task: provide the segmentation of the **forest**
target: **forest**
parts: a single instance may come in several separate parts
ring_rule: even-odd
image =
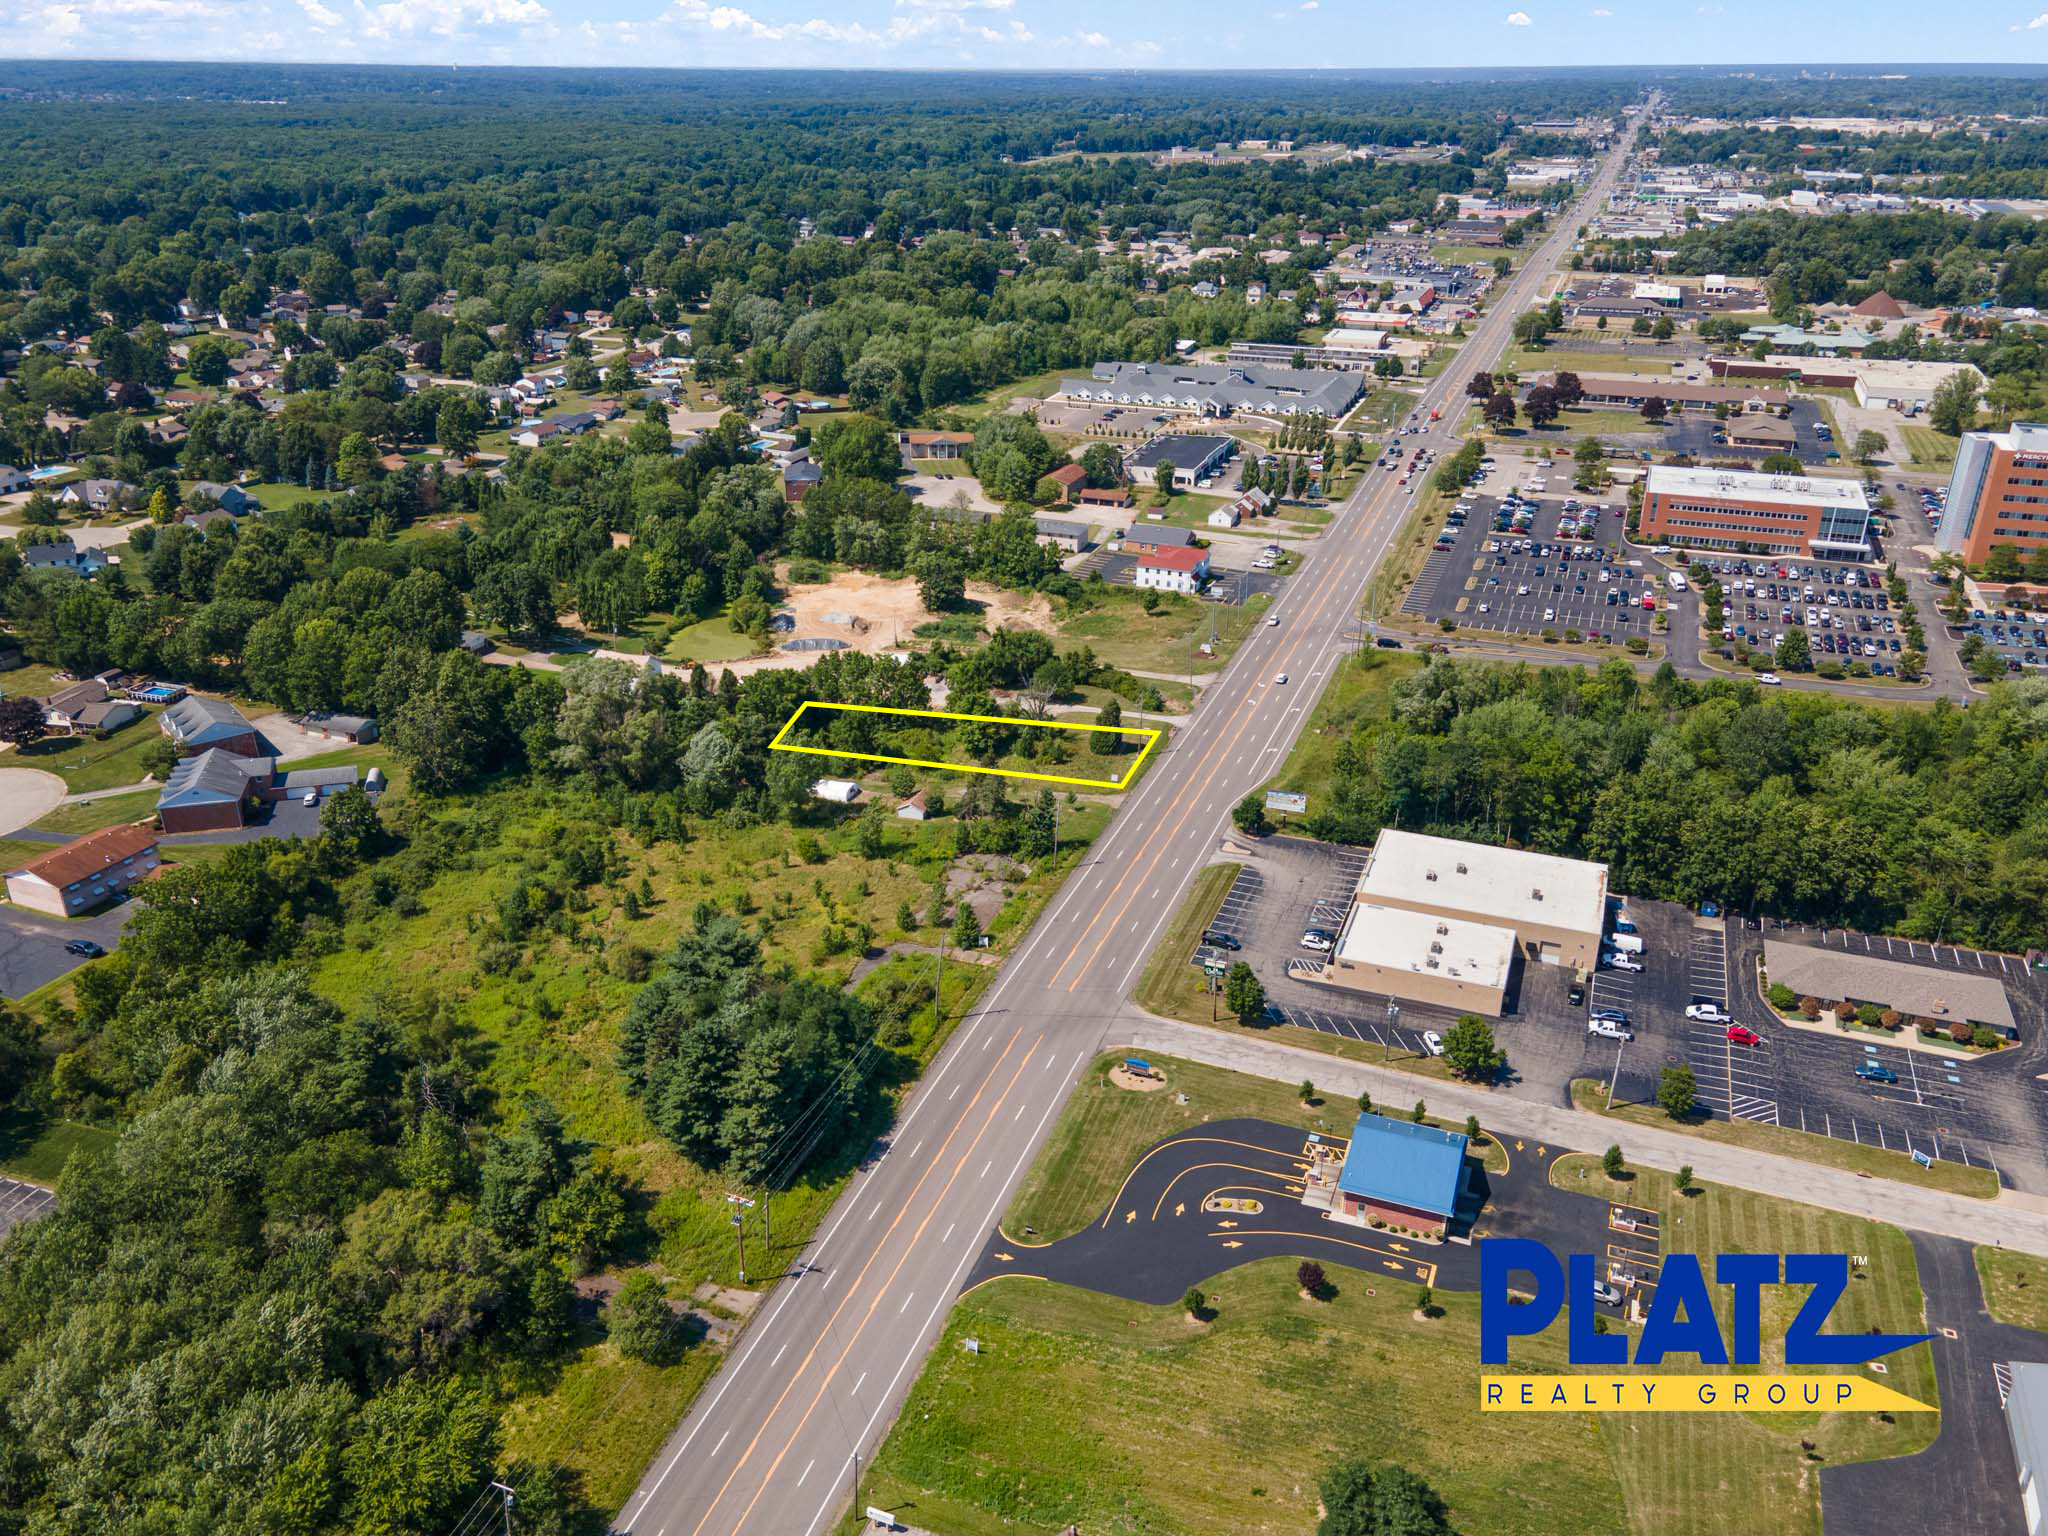
[[[2048,809],[2037,789],[2048,777],[2048,682],[2036,679],[2001,685],[1966,711],[1940,699],[1929,709],[1881,708],[1805,692],[1767,698],[1749,682],[1687,682],[1667,664],[1646,683],[1621,659],[1597,669],[1432,664],[1395,684],[1386,717],[1365,720],[1338,749],[1330,795],[1308,824],[1316,837],[1367,844],[1384,825],[1607,861],[1615,890],[1694,906],[1709,899],[1735,910],[2018,953],[2048,945]]]

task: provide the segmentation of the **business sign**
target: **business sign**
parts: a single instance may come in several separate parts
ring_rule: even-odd
[[[1265,796],[1265,809],[1269,811],[1298,815],[1306,814],[1307,798],[1306,794],[1268,791]]]
[[[1481,1239],[1481,1365],[1505,1367],[1511,1338],[1543,1333],[1563,1309],[1567,1314],[1567,1362],[1576,1367],[1662,1366],[1674,1356],[1696,1360],[1703,1367],[1756,1367],[1762,1364],[1763,1290],[1778,1285],[1812,1288],[1783,1334],[1785,1366],[1859,1367],[1931,1339],[1932,1335],[1821,1332],[1849,1283],[1850,1261],[1844,1254],[1722,1254],[1714,1257],[1714,1284],[1732,1288],[1731,1337],[1722,1333],[1699,1254],[1667,1253],[1632,1356],[1627,1332],[1599,1332],[1594,1292],[1601,1275],[1594,1254],[1570,1253],[1563,1262],[1544,1244],[1527,1238]],[[1494,1412],[1625,1411],[1671,1412],[1814,1411],[1909,1412],[1934,1409],[1866,1377],[1749,1372],[1742,1374],[1606,1374],[1481,1377],[1481,1410]],[[1510,1279],[1520,1277],[1515,1289],[1528,1299],[1510,1296]]]

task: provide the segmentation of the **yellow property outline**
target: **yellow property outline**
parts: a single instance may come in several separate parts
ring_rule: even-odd
[[[1099,780],[877,754],[787,744],[784,739],[807,710],[813,708],[965,722],[995,723],[1010,726],[1026,725],[1089,732],[1106,729],[1098,724],[1020,718],[806,700],[800,705],[769,744],[769,749],[850,760],[878,762],[1115,790],[1127,787],[1163,733],[1161,729],[1124,726],[1112,727],[1118,734],[1144,736],[1145,744],[1125,774],[1117,780]]]

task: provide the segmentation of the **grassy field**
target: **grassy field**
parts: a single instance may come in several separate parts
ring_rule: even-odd
[[[1987,1311],[2001,1322],[2039,1332],[2048,1332],[2048,1260],[1999,1248],[1976,1247],[1975,1260]]]
[[[1236,644],[1254,627],[1266,604],[1257,600],[1242,607],[1200,601],[1175,594],[1162,594],[1155,611],[1146,613],[1140,595],[1128,588],[1091,587],[1088,603],[1067,608],[1058,628],[1062,641],[1089,646],[1101,662],[1124,670],[1161,672],[1182,677],[1218,670],[1226,664]],[[1212,624],[1219,642],[1214,656],[1202,656],[1195,647],[1210,635]]]
[[[1914,425],[1901,425],[1898,430],[1908,451],[1911,466],[1924,469],[1945,468],[1952,466],[1956,457],[1958,440],[1930,427]]]
[[[1329,795],[1337,750],[1362,720],[1384,716],[1389,710],[1393,686],[1422,667],[1423,658],[1412,653],[1374,650],[1362,652],[1334,668],[1289,756],[1267,789],[1308,794],[1312,813],[1320,798]]]
[[[713,663],[744,659],[758,653],[750,637],[734,630],[726,617],[719,615],[690,624],[679,630],[661,651],[663,660],[686,664],[694,662]]]
[[[1439,1294],[1440,1316],[1418,1320],[1411,1287],[1376,1284],[1371,1274],[1326,1263],[1334,1300],[1303,1301],[1289,1260],[1268,1260],[1232,1271],[1207,1286],[1215,1318],[1191,1326],[1177,1305],[1158,1309],[1028,1280],[998,1280],[961,1300],[855,1503],[887,1506],[912,1525],[958,1536],[1050,1536],[1072,1521],[1091,1536],[1308,1532],[1317,1520],[1316,1478],[1347,1455],[1399,1462],[1416,1470],[1447,1500],[1457,1529],[1499,1536],[1625,1533],[1619,1487],[1589,1419],[1576,1415],[1528,1416],[1506,1434],[1442,1433],[1447,1383],[1476,1380],[1477,1301]],[[1548,1369],[1562,1366],[1562,1343],[1544,1338],[1530,1352]]]
[[[1506,255],[1517,271],[1524,265],[1524,258],[1517,252],[1498,247],[1456,244],[1432,246],[1432,256],[1444,265],[1482,265],[1490,268],[1495,260]]]
[[[1134,990],[1133,998],[1141,1007],[1168,1017],[1181,1017],[1198,1006],[1206,1012],[1208,1005],[1202,972],[1188,962],[1203,932],[1212,921],[1242,864],[1230,861],[1203,868]]]
[[[1730,1510],[1742,1511],[1742,1529],[1814,1536],[1820,1531],[1819,1467],[1908,1454],[1931,1442],[1939,1428],[1935,1414],[1901,1414],[1893,1421],[1842,1414],[1758,1414],[1754,1415],[1608,1414],[1597,1419],[1609,1462],[1622,1486],[1633,1529],[1662,1536],[1718,1536],[1729,1529]],[[1642,1169],[1619,1186],[1606,1178],[1593,1158],[1575,1154],[1552,1163],[1552,1183],[1599,1198],[1620,1198],[1660,1213],[1665,1254],[1738,1252],[1867,1254],[1828,1325],[1829,1332],[1920,1332],[1926,1326],[1910,1240],[1895,1227],[1732,1189],[1710,1187],[1690,1196],[1678,1196],[1669,1175]],[[1922,1345],[1888,1359],[1885,1384],[1923,1403],[1938,1403],[1931,1349]],[[1782,1370],[1782,1337],[1804,1294],[1782,1286],[1764,1292],[1761,1334],[1765,1370]],[[1716,1311],[1726,1335],[1730,1313],[1728,1293],[1716,1287]],[[1671,1368],[1685,1374],[1698,1368],[1682,1358]],[[1814,1445],[1811,1460],[1801,1450],[1802,1439]]]
[[[24,1114],[0,1114],[0,1174],[54,1188],[68,1158],[76,1151],[99,1151],[112,1147],[114,1132],[73,1121],[44,1119]]]
[[[1631,355],[1624,352],[1576,352],[1561,348],[1533,348],[1516,345],[1505,354],[1504,364],[1526,379],[1538,374],[1570,371],[1582,374],[1672,377],[1670,358]]]
[[[110,796],[80,804],[61,806],[32,825],[31,830],[69,836],[79,836],[111,827],[143,820],[153,815],[159,795],[159,789],[149,788],[130,793]]]
[[[43,770],[62,777],[70,794],[140,783],[149,772],[143,764],[143,757],[164,738],[154,722],[158,711],[151,709],[139,720],[107,737],[47,737],[16,749],[11,759],[15,765]]]
[[[1931,1169],[1923,1169],[1906,1154],[1751,1121],[1673,1121],[1662,1109],[1650,1104],[1617,1104],[1612,1111],[1605,1111],[1606,1083],[1580,1078],[1571,1084],[1574,1107],[1638,1124],[1695,1135],[1702,1139],[1773,1153],[1823,1165],[1976,1198],[1994,1199],[1999,1189],[1997,1175],[1987,1168],[1975,1168],[1948,1161],[1936,1161]]]

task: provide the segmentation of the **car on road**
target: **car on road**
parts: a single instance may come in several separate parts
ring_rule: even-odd
[[[1431,1057],[1439,1057],[1443,1055],[1443,1044],[1440,1034],[1434,1031],[1423,1032],[1421,1037],[1424,1048]]]
[[[1753,1031],[1737,1023],[1729,1023],[1726,1032],[1726,1038],[1729,1042],[1759,1047],[1762,1043],[1760,1036]]]
[[[1757,675],[1756,680],[1760,685],[1769,686],[1779,686],[1782,680],[1774,673],[1765,672]]]
[[[1280,621],[1277,616],[1269,616],[1266,620],[1267,627],[1278,627]]]
[[[1300,947],[1321,952],[1330,952],[1333,948],[1333,939],[1327,932],[1319,929],[1309,929],[1303,933],[1299,942]]]
[[[1856,1066],[1854,1073],[1859,1079],[1882,1084],[1895,1084],[1900,1080],[1897,1072],[1876,1062],[1865,1062]]]
[[[1589,1019],[1596,1022],[1605,1022],[1623,1025],[1627,1025],[1631,1022],[1629,1013],[1624,1009],[1610,1006],[1600,1006],[1592,1009],[1589,1014]]]
[[[75,939],[65,943],[64,948],[67,953],[88,958],[100,957],[106,953],[102,946],[95,942],[87,939]]]
[[[1690,1004],[1685,1010],[1685,1016],[1689,1019],[1710,1023],[1723,1024],[1732,1022],[1732,1015],[1720,1006],[1711,1002],[1701,1001]]]
[[[1616,971],[1639,973],[1644,970],[1643,962],[1633,955],[1621,950],[1604,950],[1601,956],[1601,964]]]
[[[1210,929],[1203,934],[1201,943],[1232,951],[1239,951],[1242,947],[1238,939],[1222,930]]]
[[[1604,1281],[1595,1280],[1592,1287],[1593,1297],[1597,1304],[1609,1306],[1620,1306],[1623,1300],[1622,1293],[1616,1286]]]
[[[1288,674],[1283,671],[1276,674],[1274,679],[1275,685],[1285,685],[1288,681]]]
[[[1587,1026],[1587,1034],[1620,1041],[1630,1041],[1634,1039],[1633,1031],[1628,1025],[1602,1019],[1590,1019]]]

